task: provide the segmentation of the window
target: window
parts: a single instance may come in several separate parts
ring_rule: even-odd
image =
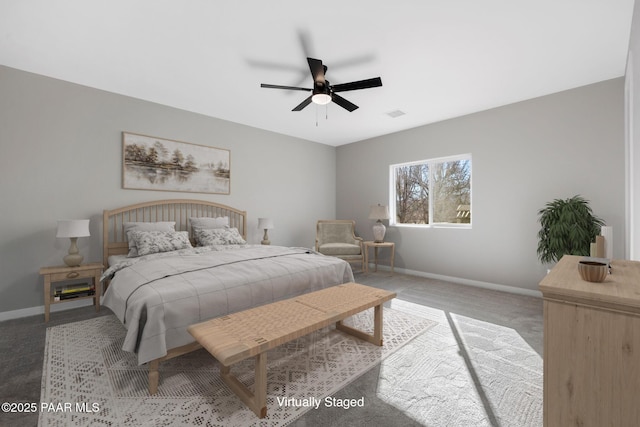
[[[390,166],[391,198],[390,202],[391,212],[391,224],[396,225],[408,224],[415,225],[448,225],[471,224],[471,154],[392,165]]]

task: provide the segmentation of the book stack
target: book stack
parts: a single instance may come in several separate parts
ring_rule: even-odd
[[[76,284],[59,287],[56,288],[54,292],[54,301],[57,301],[75,298],[95,295],[95,288],[92,284],[86,283],[82,283],[80,284]]]

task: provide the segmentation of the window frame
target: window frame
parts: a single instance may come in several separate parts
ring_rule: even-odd
[[[427,164],[429,171],[429,194],[432,194],[433,176],[433,165],[440,163],[463,160],[469,160],[469,183],[470,187],[469,194],[469,204],[473,212],[473,163],[471,153],[462,154],[400,163],[389,165],[389,225],[394,227],[425,228],[444,228],[471,229],[473,222],[473,213],[469,223],[431,223],[434,211],[434,198],[429,197],[429,216],[430,224],[397,223],[396,217],[396,175],[395,171],[397,167],[420,165],[421,164]]]

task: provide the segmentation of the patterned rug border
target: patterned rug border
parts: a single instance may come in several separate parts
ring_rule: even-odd
[[[220,380],[216,360],[203,350],[160,363],[161,384],[157,395],[149,396],[146,391],[147,379],[147,365],[138,366],[133,355],[120,350],[125,330],[113,314],[47,328],[40,401],[58,405],[57,410],[40,413],[39,426],[130,425],[260,425],[286,425],[294,421],[312,408],[308,405],[289,406],[276,403],[277,398],[327,397],[348,385],[414,339],[435,326],[437,322],[394,309],[384,307],[384,347],[378,347],[330,328],[326,328],[272,350],[268,353],[268,417],[259,421]],[[249,387],[253,381],[253,360],[248,360],[234,366],[237,377]],[[353,327],[372,331],[372,309],[350,318]]]

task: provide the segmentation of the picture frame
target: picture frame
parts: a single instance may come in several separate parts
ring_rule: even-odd
[[[230,194],[230,180],[231,176],[230,159],[230,150],[151,136],[127,132],[122,132],[122,188],[127,189],[201,193],[218,194]]]

